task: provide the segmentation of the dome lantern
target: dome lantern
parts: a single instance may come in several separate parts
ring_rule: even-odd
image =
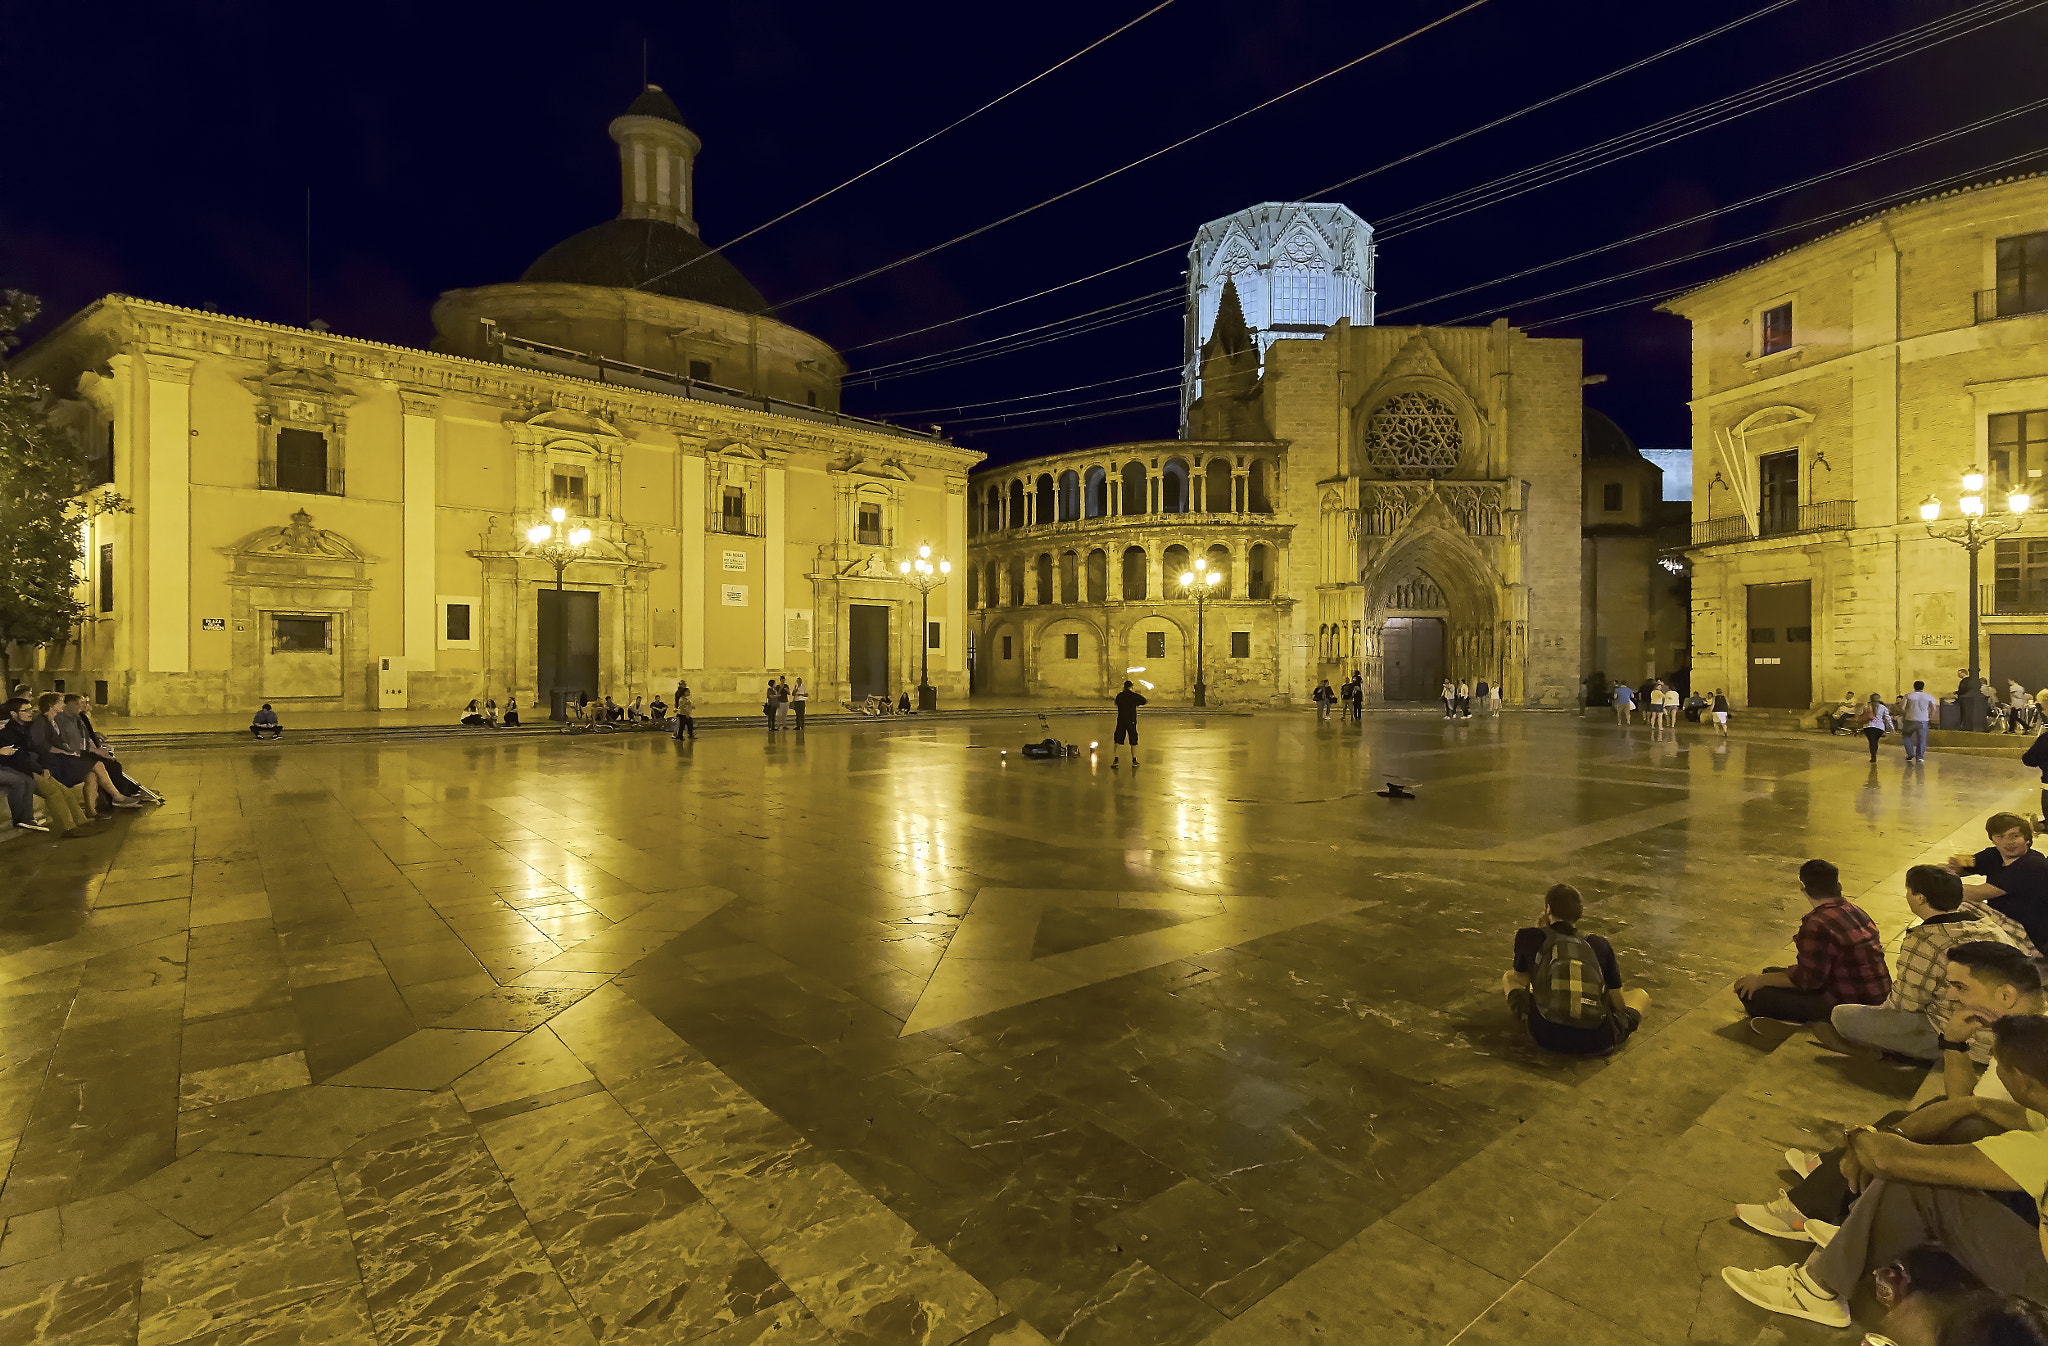
[[[658,85],[648,84],[624,113],[612,121],[607,130],[619,147],[622,185],[622,219],[652,219],[675,225],[694,235],[700,232],[693,216],[694,200],[693,165],[702,143],[683,123],[675,103]]]

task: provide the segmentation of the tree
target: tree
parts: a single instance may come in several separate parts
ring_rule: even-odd
[[[104,512],[130,512],[127,502],[111,491],[93,492],[85,444],[49,424],[46,388],[0,367],[0,678],[12,685],[10,647],[60,644],[69,640],[85,609],[76,592],[84,548],[82,523]],[[0,291],[0,354],[19,343],[18,331],[39,312],[39,301],[21,291]]]

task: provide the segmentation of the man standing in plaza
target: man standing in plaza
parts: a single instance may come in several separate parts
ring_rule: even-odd
[[[1617,681],[1612,692],[1617,724],[1626,725],[1632,723],[1634,692],[1627,684]]]
[[[1130,681],[1124,680],[1122,691],[1113,699],[1117,708],[1113,742],[1113,748],[1120,748],[1127,740],[1132,748],[1133,766],[1139,765],[1138,748],[1137,708],[1146,704],[1146,698],[1135,692]],[[1120,760],[1120,753],[1113,751],[1112,767],[1118,767]]]
[[[1924,681],[1914,681],[1913,690],[1903,698],[1903,713],[1901,717],[1902,741],[1907,762],[1923,762],[1927,745],[1929,725],[1939,712],[1936,698],[1926,692]]]
[[[1790,968],[1769,968],[1740,978],[1732,985],[1754,1030],[1762,1019],[1798,1024],[1828,1019],[1836,1005],[1847,1004],[1880,1005],[1890,996],[1891,981],[1878,931],[1870,917],[1842,895],[1837,866],[1824,860],[1811,858],[1799,868],[1799,883],[1809,907],[1795,935],[1796,963]]]

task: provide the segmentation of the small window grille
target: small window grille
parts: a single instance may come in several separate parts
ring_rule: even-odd
[[[1251,633],[1247,631],[1232,631],[1230,639],[1230,650],[1232,658],[1248,658],[1250,654]]]
[[[1151,631],[1146,633],[1146,658],[1151,659],[1157,659],[1164,658],[1166,654],[1166,633],[1162,631]]]
[[[1064,636],[1064,658],[1071,660],[1078,660],[1080,656],[1080,644],[1079,635],[1075,633],[1069,633]]]

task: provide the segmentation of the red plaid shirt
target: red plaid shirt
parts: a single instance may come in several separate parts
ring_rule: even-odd
[[[1820,991],[1829,1004],[1881,1004],[1890,996],[1891,982],[1878,930],[1865,912],[1843,898],[1812,907],[1802,921],[1795,938],[1798,962],[1787,971],[1790,982],[1798,989]]]

